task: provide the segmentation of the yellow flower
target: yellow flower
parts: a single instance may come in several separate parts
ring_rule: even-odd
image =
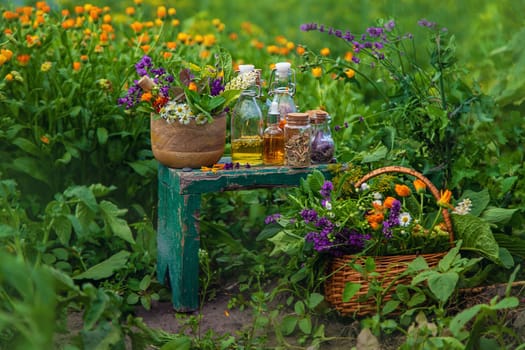
[[[134,15],[136,10],[135,9],[134,7],[128,7],[125,9],[125,13],[129,16],[133,16]]]
[[[320,78],[322,75],[322,68],[320,67],[313,67],[312,70],[312,75],[316,78]]]
[[[14,77],[12,73],[8,73],[8,75],[7,73],[4,79],[7,81],[13,81]]]
[[[47,62],[42,63],[41,67],[41,71],[44,72],[46,72],[50,70],[52,66],[52,63],[49,61],[45,61]]]
[[[168,15],[173,16],[176,14],[176,9],[174,8],[169,8],[168,11]]]
[[[352,79],[355,75],[355,71],[353,69],[349,68],[346,68],[344,72],[347,77],[347,78]]]
[[[320,54],[323,56],[325,56],[325,57],[330,55],[330,49],[325,47],[326,48],[324,48],[320,50]]]

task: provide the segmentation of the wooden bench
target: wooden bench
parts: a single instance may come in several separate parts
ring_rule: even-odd
[[[205,193],[262,188],[272,188],[294,186],[299,185],[300,179],[306,177],[314,168],[328,174],[327,165],[318,165],[307,168],[267,167],[263,166],[230,170],[220,170],[215,173],[211,172],[205,172],[195,169],[188,171],[172,169],[159,164],[158,179],[158,212],[157,243],[158,247],[157,276],[159,281],[164,284],[168,282],[171,288],[173,306],[176,311],[183,312],[190,312],[198,309],[199,303],[198,291],[199,285],[199,264],[198,255],[199,245],[199,215],[201,200],[201,194]]]

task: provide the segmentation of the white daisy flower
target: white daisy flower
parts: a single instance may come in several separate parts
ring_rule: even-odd
[[[405,227],[406,227],[411,223],[412,219],[410,213],[406,212],[404,212],[400,214],[399,217],[400,226]]]

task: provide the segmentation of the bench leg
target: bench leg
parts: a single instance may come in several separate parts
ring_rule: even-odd
[[[199,267],[198,252],[200,244],[199,239],[199,229],[198,216],[200,208],[200,195],[181,195],[164,183],[159,182],[159,202],[157,244],[158,249],[157,278],[162,284],[168,280],[172,291],[172,300],[174,309],[179,312],[188,312],[197,310],[199,306]]]

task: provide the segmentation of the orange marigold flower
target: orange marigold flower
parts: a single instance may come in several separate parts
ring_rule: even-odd
[[[82,6],[75,6],[74,10],[77,15],[84,13],[84,7]]]
[[[141,97],[141,101],[150,102],[153,98],[153,96],[151,92],[144,92]]]
[[[351,51],[347,51],[344,56],[344,58],[345,60],[350,62],[351,60],[352,62],[353,57],[353,53]]]
[[[19,14],[15,12],[11,11],[5,11],[3,14],[3,18],[7,20],[14,20],[18,18],[19,18]]]
[[[135,33],[141,32],[143,28],[143,24],[140,22],[136,21],[132,23],[131,22],[130,26]]]
[[[392,208],[393,204],[397,199],[393,197],[389,196],[386,198],[385,199],[383,204],[385,208]]]
[[[320,53],[322,56],[326,56],[325,57],[330,55],[330,49],[325,47],[326,48],[322,48],[320,51]]]
[[[286,47],[280,47],[279,50],[279,54],[283,56],[285,56],[289,54],[290,52],[290,50]]]
[[[195,82],[190,82],[190,83],[188,87],[189,90],[197,92],[198,88]]]
[[[209,50],[201,50],[199,54],[199,57],[203,59],[205,59],[209,58],[211,54]]]
[[[141,48],[142,49],[144,53],[148,53],[151,47],[149,46],[151,45],[142,45]]]
[[[134,3],[137,5],[141,5],[143,2],[143,0],[134,0]]]
[[[296,53],[299,55],[303,55],[305,52],[306,51],[304,47],[300,46],[298,46],[296,50]]]
[[[278,54],[279,52],[279,48],[275,45],[268,45],[266,49],[269,54]],[[256,40],[256,44],[258,43]]]
[[[3,31],[5,35],[12,35],[13,33],[13,31],[9,28],[5,28],[7,29],[3,29],[5,30]]]
[[[168,15],[170,16],[174,16],[176,13],[176,9],[174,8],[169,8],[168,11]]]
[[[453,209],[453,207],[450,203],[451,198],[452,194],[450,190],[446,189],[448,190],[442,191],[441,190],[441,194],[440,198],[437,203],[440,207]]]
[[[133,16],[134,15],[136,11],[134,7],[127,7],[125,10],[126,15],[131,16]]]
[[[17,56],[17,60],[20,65],[27,65],[30,59],[30,56],[27,54],[21,54]]]
[[[410,188],[407,186],[403,184],[396,184],[395,187],[395,191],[397,194],[398,195],[402,197],[406,197],[410,196],[411,192]]]
[[[166,47],[171,50],[175,50],[177,47],[177,42],[171,41],[167,42],[166,43]]]
[[[81,61],[88,61],[89,58],[88,55],[81,55],[80,58]]]
[[[61,11],[61,15],[64,17],[66,17],[70,15],[70,11],[67,9],[62,9]]]
[[[275,38],[277,43],[280,45],[282,45],[286,44],[287,41],[285,37],[281,35],[280,35]]]
[[[212,23],[214,26],[218,26],[221,22],[221,20],[217,18],[213,18],[215,19],[212,19]]]
[[[216,40],[217,42],[215,35],[211,34],[206,34],[208,35],[204,35],[203,40],[202,42],[204,46],[209,47],[210,47],[216,44]]]
[[[7,60],[8,59],[4,56],[0,54],[0,66],[2,66]]]
[[[75,20],[71,18],[64,20],[61,25],[63,29],[67,29],[66,30],[74,27],[75,25]]]
[[[349,68],[346,68],[344,72],[347,78],[352,79],[355,75],[355,71],[353,69]]]
[[[40,138],[41,142],[45,144],[49,144],[50,141],[48,137],[44,135],[43,134]]]
[[[292,42],[287,42],[286,44],[286,48],[290,50],[293,50],[295,48],[295,44]]]
[[[81,67],[81,63],[77,61],[75,61],[74,63],[73,61],[72,67],[74,71],[79,71]]]
[[[4,79],[7,81],[13,81],[14,77],[15,76],[11,73],[10,73],[6,74],[6,75]]]
[[[103,22],[106,23],[106,24],[111,22],[112,20],[112,16],[109,14],[105,14],[103,17]]]
[[[13,52],[11,50],[7,49],[0,49],[0,55],[4,56],[7,59],[5,60],[10,60],[12,58]]]
[[[320,67],[313,67],[311,71],[312,71],[312,75],[316,78],[320,78],[322,75],[322,68]]]
[[[154,22],[157,27],[161,27],[164,23],[164,21],[158,18],[154,20]]]
[[[230,40],[235,41],[238,39],[238,34],[234,32],[233,32],[228,35],[228,36]]]
[[[415,179],[413,182],[414,187],[417,193],[420,193],[425,191],[426,189],[426,185],[423,181],[419,179]]]
[[[157,16],[158,18],[162,18],[166,17],[167,13],[166,7],[164,6],[159,6],[157,9]]]
[[[179,26],[180,24],[180,20],[176,19],[173,19],[171,22],[172,26],[175,27]]]
[[[164,59],[168,60],[169,59],[173,56],[173,53],[165,51],[162,55]]]

